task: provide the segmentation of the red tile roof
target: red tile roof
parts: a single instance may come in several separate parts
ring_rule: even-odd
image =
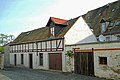
[[[67,20],[57,18],[51,17],[51,19],[54,23],[59,24],[64,24]]]

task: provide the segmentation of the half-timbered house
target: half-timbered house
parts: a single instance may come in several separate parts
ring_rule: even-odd
[[[10,65],[17,66],[23,66],[35,69],[48,69],[61,70],[65,71],[65,46],[66,44],[70,44],[90,42],[96,42],[96,38],[94,36],[92,32],[89,28],[85,22],[82,17],[72,18],[74,19],[67,20],[51,17],[50,18],[46,26],[47,27],[44,27],[37,29],[31,31],[23,32],[10,44]],[[90,35],[92,37],[89,39]],[[86,38],[86,40],[83,39]],[[85,28],[82,28],[83,27]]]
[[[73,25],[76,19],[72,20],[72,22],[69,26],[67,23],[69,21],[65,20],[51,17],[48,22],[46,26],[47,27],[44,27],[30,31],[26,32],[22,32],[10,45],[10,65],[19,66],[23,66],[35,69],[49,69],[62,70],[62,54],[64,50],[64,37],[65,36],[58,37],[59,35],[60,34],[63,33],[63,36],[65,32],[66,31],[60,33],[60,31],[66,29],[66,27],[68,28],[67,30]]]

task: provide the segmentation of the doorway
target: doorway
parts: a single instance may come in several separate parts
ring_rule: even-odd
[[[33,68],[33,59],[32,54],[29,54],[29,68]]]

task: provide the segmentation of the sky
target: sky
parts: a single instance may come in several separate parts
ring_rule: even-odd
[[[17,37],[21,32],[25,32],[28,31],[42,27],[45,27],[50,17],[55,17],[68,20],[69,19],[77,17],[86,13],[89,11],[105,5],[112,2],[116,1],[118,0],[0,0],[0,33],[15,35],[13,36]]]

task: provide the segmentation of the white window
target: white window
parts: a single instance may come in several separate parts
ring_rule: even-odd
[[[52,27],[51,29],[50,27],[51,35],[52,36],[54,36],[54,27]]]

